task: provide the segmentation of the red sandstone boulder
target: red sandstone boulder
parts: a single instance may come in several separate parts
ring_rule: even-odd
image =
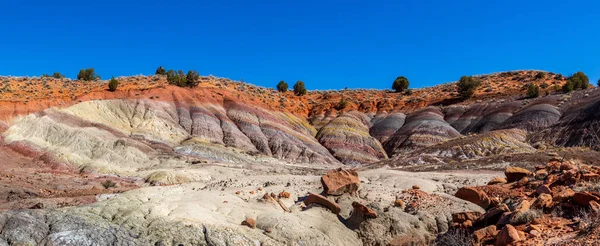
[[[241,225],[245,225],[251,228],[255,228],[256,226],[256,222],[255,220],[251,218],[247,218],[246,220],[242,221]]]
[[[469,187],[463,187],[459,189],[455,195],[457,197],[464,200],[469,201],[480,206],[485,209],[487,209],[490,205],[491,201],[487,194],[485,192],[476,190],[476,189]]]
[[[505,246],[521,240],[519,233],[512,225],[508,224],[499,232],[496,241],[496,246]]]
[[[510,212],[510,210],[506,204],[499,204],[499,205],[489,210],[481,216],[475,221],[475,226],[478,227],[489,225],[496,225],[497,223],[505,212]]]
[[[552,207],[553,203],[553,199],[551,195],[549,194],[541,194],[534,202],[532,205],[532,207],[537,208],[548,208]]]
[[[360,185],[360,181],[357,172],[354,170],[344,170],[340,168],[335,170],[330,170],[326,175],[322,176],[321,181],[324,189],[324,193],[328,195],[341,195],[345,193],[355,193],[358,189]]]
[[[305,205],[309,205],[315,203],[323,206],[327,208],[333,212],[335,214],[339,214],[341,211],[341,207],[336,203],[332,201],[321,195],[309,192],[309,196],[303,201]]]
[[[455,223],[462,223],[466,221],[474,221],[482,215],[480,212],[460,212],[462,213],[458,213],[452,214],[452,221]]]
[[[474,231],[473,236],[473,238],[477,244],[481,242],[486,238],[495,237],[497,234],[497,230],[495,225],[491,225],[484,228]]]
[[[572,198],[574,196],[575,192],[571,189],[567,187],[561,186],[562,187],[555,188],[555,190],[552,194],[553,196],[553,200],[559,202],[565,202]]]
[[[551,194],[552,192],[549,186],[547,185],[542,185],[540,186],[536,189],[536,193],[539,194]]]
[[[503,184],[507,183],[507,180],[504,178],[500,177],[496,177],[494,178],[490,181],[489,181],[487,185]]]
[[[364,217],[371,218],[375,218],[377,217],[377,213],[371,209],[357,202],[353,202],[352,204],[353,208],[354,208],[353,213],[357,213],[362,215]]]
[[[532,173],[531,172],[523,168],[515,167],[508,167],[505,171],[506,178],[509,183],[513,182],[518,181],[530,175]]]
[[[596,182],[600,181],[600,174],[594,173],[584,173],[581,178],[586,181],[591,182]]]
[[[590,202],[593,201],[598,202],[600,201],[600,197],[588,192],[576,192],[573,197],[573,201],[577,204],[583,206],[590,206]]]

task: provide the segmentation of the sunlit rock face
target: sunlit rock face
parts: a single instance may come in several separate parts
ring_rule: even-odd
[[[388,139],[383,144],[384,148],[388,154],[388,156],[393,156],[438,143],[460,136],[460,133],[444,120],[444,114],[437,108],[433,107],[429,107],[408,115],[405,120],[405,124]]]
[[[370,118],[362,113],[354,111],[342,115],[332,120],[320,129],[316,137],[322,145],[330,151],[337,159],[346,164],[365,164],[388,158],[380,143],[373,137],[369,133]]]

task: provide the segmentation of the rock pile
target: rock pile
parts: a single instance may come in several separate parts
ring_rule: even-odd
[[[568,240],[586,245],[598,245],[600,241],[597,237],[582,235],[584,231],[589,230],[591,226],[597,224],[592,218],[597,217],[600,210],[600,194],[598,190],[598,182],[600,175],[600,168],[595,166],[577,165],[575,163],[558,160],[553,160],[546,165],[538,166],[534,172],[519,167],[508,167],[505,172],[506,180],[495,178],[485,186],[473,187],[464,187],[458,190],[455,196],[476,204],[487,210],[485,213],[471,212],[452,214],[453,226],[455,230],[465,230],[472,233],[471,240],[474,245],[540,245],[551,240],[555,241]]]

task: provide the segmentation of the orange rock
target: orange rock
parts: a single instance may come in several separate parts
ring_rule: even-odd
[[[491,237],[495,237],[497,234],[497,230],[495,225],[491,225],[484,228],[477,230],[473,232],[473,237],[476,243],[477,242],[478,243],[482,241],[483,239]]]
[[[535,178],[540,180],[544,179],[548,176],[548,172],[544,169],[540,169],[540,170],[535,171],[534,176]]]
[[[278,194],[278,198],[288,198],[290,197],[290,193],[285,191],[285,190],[283,191]]]
[[[596,202],[600,201],[600,197],[597,196],[589,192],[576,192],[573,197],[573,201],[577,204],[583,206],[590,206],[590,202],[592,201],[596,201]]]
[[[357,202],[353,202],[352,204],[353,208],[354,208],[353,213],[359,213],[368,218],[376,218],[378,214],[369,208]]]
[[[521,240],[519,233],[512,225],[509,224],[502,228],[498,234],[495,245],[498,246],[505,246]]]
[[[527,200],[522,200],[520,204],[516,206],[515,211],[515,212],[522,213],[523,213],[530,209],[531,203]]]
[[[420,186],[418,185],[414,185],[413,184],[412,189],[419,190],[420,188]]]
[[[241,225],[245,225],[251,228],[255,228],[256,226],[256,222],[255,220],[251,218],[247,218],[246,220],[242,221]]]
[[[452,214],[452,220],[453,222],[462,223],[469,220],[474,221],[482,215],[480,212],[460,212],[462,213],[458,213]]]
[[[326,175],[322,176],[321,181],[324,189],[324,193],[330,195],[341,195],[345,193],[355,193],[358,189],[360,185],[360,181],[357,172],[354,170],[344,170],[341,168],[334,170],[330,170]]]
[[[260,187],[259,186],[258,191],[262,191],[263,189],[264,188]]]
[[[506,178],[508,183],[514,182],[520,180],[525,177],[529,176],[531,173],[531,172],[523,168],[515,167],[508,167],[505,171]]]
[[[582,179],[589,182],[596,182],[600,181],[600,174],[594,173],[586,173],[582,175]]]
[[[303,201],[305,205],[309,205],[315,203],[323,206],[327,208],[333,212],[335,214],[339,214],[341,211],[341,207],[336,203],[332,201],[321,195],[310,192],[309,191],[309,196]]]
[[[405,204],[403,200],[399,199],[396,199],[394,202],[394,206],[397,207],[403,208]]]
[[[255,194],[254,190],[252,190],[248,193],[252,194]]]
[[[552,193],[553,197],[553,200],[559,202],[564,202],[570,199],[574,196],[575,192],[571,189],[567,187],[561,186],[561,187],[554,189],[556,190]]]
[[[529,183],[529,179],[526,177],[524,177],[522,178],[516,182],[514,186],[518,188],[519,187],[523,187],[525,186]]]
[[[239,195],[241,194],[241,191],[235,191],[237,192],[234,194]]]
[[[572,164],[569,162],[562,162],[560,165],[559,169],[562,170],[573,170],[577,168]]]
[[[496,224],[505,212],[510,212],[510,210],[506,204],[499,204],[499,205],[489,210],[477,219],[474,224],[476,227],[489,225]]]
[[[507,180],[504,178],[500,177],[496,177],[494,178],[486,184],[488,185],[503,184],[507,183]]]
[[[592,201],[589,202],[590,207],[594,213],[599,213],[600,211],[600,204],[597,202],[592,200]]]
[[[464,200],[469,201],[480,206],[485,209],[487,209],[490,205],[491,201],[487,194],[483,192],[470,187],[463,187],[459,189],[455,195],[457,197]]]
[[[536,189],[536,193],[539,194],[551,194],[552,192],[549,186],[547,185],[542,185],[540,186]]]
[[[548,208],[552,207],[553,201],[553,199],[551,195],[547,194],[541,194],[534,202],[532,206],[535,208]]]

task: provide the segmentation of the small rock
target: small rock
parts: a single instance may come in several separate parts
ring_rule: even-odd
[[[597,202],[592,200],[592,201],[589,202],[590,207],[594,213],[598,214],[600,211],[600,204]]]
[[[490,237],[495,237],[497,234],[497,230],[495,225],[491,225],[484,228],[474,231],[473,236],[473,237],[476,242],[480,242],[484,239]]]
[[[254,229],[256,226],[256,222],[255,220],[251,218],[247,218],[246,220],[242,221],[241,225],[245,225],[249,227]]]
[[[496,177],[494,178],[486,184],[488,185],[503,184],[507,183],[507,180],[504,178],[500,177]]]
[[[590,202],[593,201],[599,202],[600,201],[600,197],[594,195],[588,192],[576,192],[573,197],[573,201],[577,204],[583,206],[590,206]]]
[[[420,186],[418,185],[414,185],[413,184],[412,189],[417,190],[421,189],[420,188]]]
[[[552,207],[553,201],[553,199],[551,195],[549,194],[541,194],[534,202],[532,205],[535,208],[548,208]]]
[[[291,196],[289,192],[286,192],[285,190],[283,191],[278,194],[278,198],[289,198]]]
[[[506,179],[508,183],[509,183],[521,180],[521,179],[530,175],[532,173],[531,172],[523,168],[515,167],[508,167],[505,171]]]
[[[399,199],[396,199],[394,202],[394,206],[397,207],[404,208],[405,204],[403,200]]]
[[[521,240],[521,239],[518,232],[512,225],[508,224],[500,230],[496,240],[496,246],[505,246]]]
[[[536,189],[536,193],[539,194],[551,194],[552,192],[549,186],[547,185],[541,185]]]
[[[353,202],[352,204],[353,208],[354,208],[353,213],[359,213],[368,218],[377,218],[377,213],[375,212],[371,209],[357,202]]]
[[[458,223],[462,223],[466,221],[470,220],[474,221],[482,215],[480,212],[460,212],[462,213],[458,213],[452,214],[452,221]]]

